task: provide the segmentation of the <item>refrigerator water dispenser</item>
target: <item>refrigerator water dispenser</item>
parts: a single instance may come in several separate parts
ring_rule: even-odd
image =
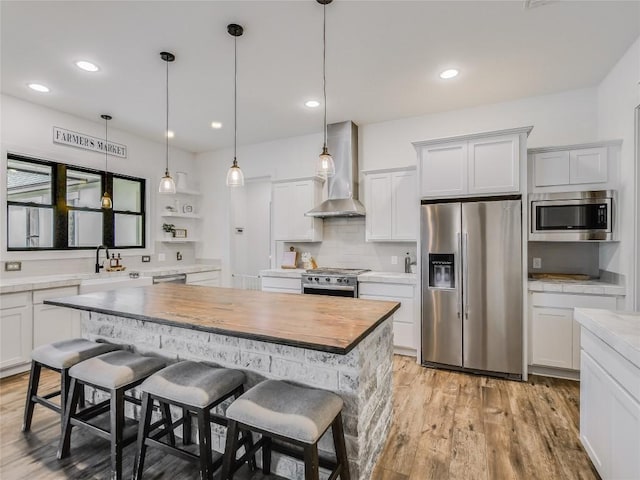
[[[429,254],[429,288],[444,289],[452,289],[456,288],[455,279],[455,272],[454,253],[449,254]]]

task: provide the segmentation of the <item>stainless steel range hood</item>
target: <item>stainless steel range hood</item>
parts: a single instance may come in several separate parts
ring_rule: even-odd
[[[328,199],[305,214],[312,217],[353,217],[366,215],[364,207],[358,199],[358,180],[359,176],[358,163],[358,127],[350,121],[327,125],[327,143],[329,151],[333,157],[336,173],[327,179],[328,187]]]

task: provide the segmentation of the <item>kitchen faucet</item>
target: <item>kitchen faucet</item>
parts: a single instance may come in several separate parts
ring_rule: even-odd
[[[99,253],[100,249],[104,249],[106,253],[106,258],[108,261],[109,257],[109,253],[108,249],[109,248],[104,245],[98,245],[96,249],[96,256],[95,273],[99,273],[101,268],[104,266],[99,263]]]

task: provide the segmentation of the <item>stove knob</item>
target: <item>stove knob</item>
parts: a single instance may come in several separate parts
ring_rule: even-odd
[[[325,279],[326,282],[330,282],[331,279],[328,277],[326,278]]]
[[[317,282],[320,280],[318,279],[320,278],[316,277],[313,279]]]
[[[307,279],[310,283],[313,279],[312,277],[307,277]]]
[[[342,278],[338,278],[337,281],[337,283],[342,283],[343,279]]]

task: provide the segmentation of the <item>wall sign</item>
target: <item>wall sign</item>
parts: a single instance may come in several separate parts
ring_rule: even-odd
[[[98,138],[83,134],[53,126],[53,142],[56,143],[102,153],[107,151],[109,155],[123,158],[127,158],[127,149],[126,145],[115,143],[109,141],[107,145],[103,139]]]

